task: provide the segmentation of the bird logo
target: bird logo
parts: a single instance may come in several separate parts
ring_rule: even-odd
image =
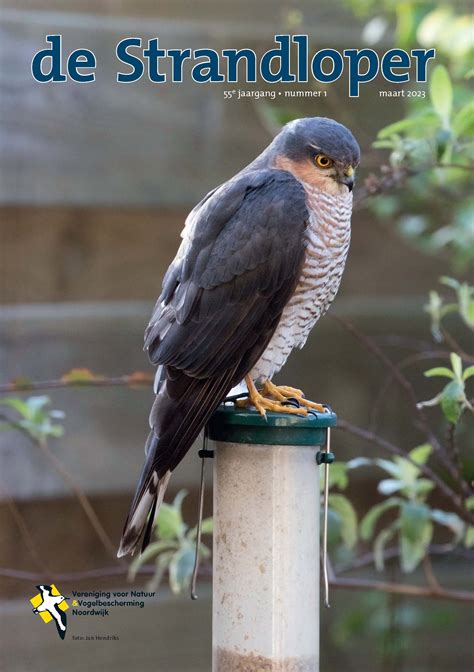
[[[54,584],[49,585],[37,585],[36,587],[40,592],[29,600],[33,606],[32,610],[34,614],[38,614],[46,624],[54,619],[57,628],[58,634],[61,639],[65,638],[67,627],[67,617],[65,613],[69,606],[66,600],[68,599],[61,594]]]

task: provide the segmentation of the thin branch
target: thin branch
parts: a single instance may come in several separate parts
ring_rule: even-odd
[[[440,328],[443,339],[451,348],[454,351],[464,360],[470,363],[474,362],[474,356],[468,353],[463,349],[452,335],[445,328],[441,326]]]
[[[376,420],[386,393],[394,379],[394,373],[390,369],[376,396],[371,408],[371,413],[369,426],[372,431],[376,431]],[[423,352],[418,352],[415,354],[410,355],[398,362],[395,366],[399,371],[413,364],[426,360],[440,359],[443,357],[449,357],[449,352],[433,350],[435,351]]]
[[[127,576],[129,568],[126,564],[119,566],[111,566],[88,570],[72,572],[54,573],[54,577],[57,581],[74,583],[84,580],[104,578],[103,579]],[[0,576],[17,580],[30,582],[46,580],[51,578],[51,574],[47,572],[34,572],[0,567]],[[142,565],[142,566],[136,570],[136,575],[154,575],[156,571],[156,565],[152,564]],[[202,578],[208,578],[212,577],[212,565],[209,563],[200,566],[199,575]]]
[[[445,168],[450,169],[448,168],[467,170],[465,171],[474,172],[474,164],[468,164],[446,163],[438,163],[433,167],[440,168]]]
[[[427,582],[430,588],[438,593],[442,589],[434,572],[432,564],[429,555],[425,555],[422,562],[424,574]]]
[[[363,187],[358,187],[354,201],[354,208],[360,207],[367,199],[380,194],[392,191],[402,186],[408,178],[415,175],[424,170],[416,170],[405,167],[398,167],[395,169],[385,165],[382,166],[378,175],[371,173],[364,181]]]
[[[451,457],[457,468],[460,474],[463,470],[463,468],[460,453],[456,438],[456,425],[453,423],[449,423],[447,431],[447,437],[446,441]],[[463,488],[463,493],[466,497],[470,496],[469,486],[465,487],[467,488]]]
[[[41,450],[45,456],[50,462],[56,471],[64,481],[74,492],[81,506],[91,525],[108,553],[115,557],[116,553],[116,548],[104,528],[87,496],[83,490],[77,484],[73,478],[63,466],[61,462],[57,457],[50,449],[46,442],[40,441],[35,441],[35,443]]]
[[[406,394],[420,426],[439,459],[450,475],[461,487],[465,488],[465,483],[455,466],[447,457],[438,438],[432,430],[428,422],[423,409],[418,407],[418,401],[413,386],[397,367],[372,339],[361,333],[349,320],[336,316],[332,317],[348,330],[365,348],[379,359],[393,374],[394,379],[398,382]]]
[[[392,594],[396,594],[439,600],[447,600],[461,602],[474,603],[474,592],[453,590],[441,588],[438,590],[431,588],[412,585],[368,580],[364,579],[346,578],[338,577],[330,581],[331,588],[337,589],[360,590],[364,591],[370,590]]]
[[[465,602],[474,602],[474,592],[445,589],[441,587],[420,587],[407,584],[401,584],[390,582],[375,581],[355,578],[344,578],[337,576],[330,560],[328,556],[327,561],[329,582],[329,586],[336,589],[363,590],[372,590],[392,594],[399,594],[434,599],[438,599]]]
[[[434,544],[429,546],[427,550],[427,555],[434,555],[445,556],[447,555],[454,556],[471,561],[474,559],[474,555],[473,551],[454,546],[451,542],[444,544]],[[375,564],[375,556],[373,552],[368,552],[344,564],[337,565],[335,569],[338,575]],[[385,549],[383,555],[385,561],[391,560],[400,556],[401,552],[399,545],[395,545]]]
[[[35,445],[40,449],[56,471],[67,485],[69,486],[76,496],[86,516],[107,552],[116,558],[116,548],[104,528],[87,496],[74,479],[64,467],[59,459],[50,449],[46,441],[33,438],[29,432],[17,422],[9,420],[9,424],[23,434]]]
[[[410,457],[403,449],[385,439],[370,431],[359,427],[340,418],[335,429],[346,431],[364,440],[377,445],[391,453],[402,457],[416,466],[421,472],[435,483],[443,494],[449,499],[461,518],[470,524],[474,524],[474,514],[465,509],[462,498],[443,481],[430,467],[416,463]]]
[[[425,587],[361,579],[336,577],[330,570],[329,575],[329,583],[332,588],[337,589],[360,590],[371,590],[388,593],[392,593],[438,600],[449,600],[459,602],[474,602],[474,592],[453,590],[441,588],[437,590]],[[108,567],[80,572],[60,573],[54,575],[57,581],[74,583],[81,580],[95,578],[113,578],[126,575],[129,569],[120,567]],[[44,580],[51,577],[44,574],[17,570],[6,568],[0,568],[0,576],[18,580],[32,582]],[[136,571],[138,575],[153,575],[157,569],[154,565],[144,565]],[[210,578],[211,570],[209,566],[204,568],[202,572],[203,578]]]
[[[153,375],[147,373],[138,372],[127,375],[114,377],[93,376],[89,379],[81,380],[68,379],[68,377],[57,379],[41,381],[26,381],[12,382],[0,385],[0,394],[16,392],[39,391],[50,389],[57,389],[73,387],[79,388],[96,387],[109,387],[120,386],[135,387],[144,386],[148,387],[153,381]]]
[[[407,179],[428,171],[434,169],[458,169],[470,172],[474,172],[474,164],[442,163],[428,163],[417,167],[399,166],[395,167],[382,165],[378,174],[372,173],[365,179],[363,186],[358,188],[354,204],[355,207],[360,207],[365,201],[371,197],[392,191],[403,186]]]
[[[377,342],[387,346],[407,349],[407,350],[420,353],[429,352],[434,353],[439,352],[440,356],[445,353],[449,356],[449,351],[439,350],[431,350],[433,343],[419,338],[403,336],[395,333],[389,333],[387,334],[381,334],[377,336]]]
[[[37,550],[35,541],[34,540],[22,513],[14,500],[4,488],[0,486],[0,492],[7,505],[18,528],[21,536],[33,560],[40,570],[50,575],[52,574],[51,570],[41,557]]]

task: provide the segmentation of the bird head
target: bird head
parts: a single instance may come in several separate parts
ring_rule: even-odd
[[[289,171],[301,181],[311,187],[315,187],[333,195],[346,195],[353,190],[356,169],[360,161],[360,148],[352,133],[343,125],[329,118],[312,117],[294,120],[285,126],[272,144],[273,150],[273,165],[278,168]]]

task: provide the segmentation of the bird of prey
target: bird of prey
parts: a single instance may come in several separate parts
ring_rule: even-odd
[[[58,633],[61,639],[65,638],[67,626],[67,618],[66,614],[58,605],[67,599],[62,595],[53,595],[51,586],[47,585],[39,585],[35,587],[40,591],[43,602],[31,611],[36,614],[47,611],[55,621]]]
[[[282,368],[293,348],[302,348],[313,326],[329,307],[338,290],[349,247],[354,174],[360,159],[360,147],[349,129],[329,118],[311,117],[290,121],[253,162],[206,196],[187,217],[179,250],[165,275],[161,292],[145,334],[145,348],[153,365],[158,365],[155,387],[156,397],[149,416],[151,429],[145,448],[145,461],[123,532],[118,557],[134,552],[144,531],[143,549],[149,542],[155,517],[171,475],[209,419],[234,386],[245,380],[250,403],[260,412],[308,413],[307,407],[322,409],[320,405],[306,400],[299,389],[272,384],[272,377]],[[289,397],[298,397],[300,409],[282,404]]]

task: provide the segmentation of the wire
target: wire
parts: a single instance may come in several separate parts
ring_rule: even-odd
[[[197,600],[198,596],[196,591],[197,579],[199,568],[200,551],[202,528],[203,509],[204,499],[205,482],[204,478],[205,474],[205,460],[206,458],[203,453],[201,460],[201,473],[199,499],[199,506],[197,530],[194,563],[191,586],[190,596],[192,600]],[[203,448],[202,452],[206,453],[208,438],[207,425],[204,430],[203,443]]]
[[[324,493],[324,500],[323,507],[324,511],[323,524],[323,569],[325,594],[324,599],[324,604],[326,608],[330,608],[329,597],[328,559],[327,547],[328,527],[328,507],[329,485],[329,461],[325,461],[325,467],[324,472],[325,476]],[[330,452],[331,432],[331,428],[327,427],[327,437],[325,449],[326,454]]]

